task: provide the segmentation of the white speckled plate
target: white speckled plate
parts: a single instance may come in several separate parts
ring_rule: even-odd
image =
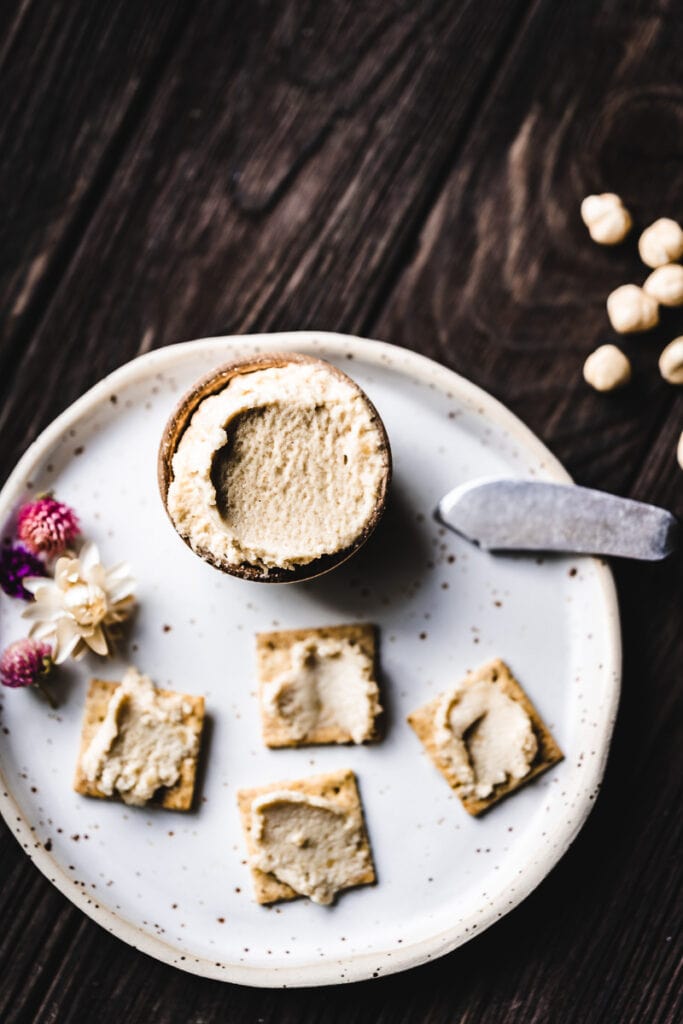
[[[259,986],[332,984],[388,974],[439,956],[487,928],[537,886],[573,840],[589,812],[602,776],[618,699],[620,668],[618,615],[611,573],[600,561],[584,558],[496,557],[476,550],[438,526],[430,515],[439,497],[456,484],[480,475],[504,474],[567,481],[567,474],[537,439],[508,411],[476,387],[428,359],[386,344],[332,334],[308,333],[210,339],[154,351],[117,370],[62,414],[26,453],[0,495],[0,521],[8,532],[13,511],[32,492],[49,488],[78,510],[86,534],[98,542],[105,565],[128,558],[138,579],[140,608],[123,655],[165,687],[205,695],[210,718],[196,812],[184,815],[81,798],[71,790],[85,689],[90,674],[119,679],[124,661],[85,660],[64,671],[56,714],[32,691],[5,691],[0,752],[0,811],[33,862],[67,897],[111,932],[154,957],[200,975]],[[195,379],[223,361],[273,349],[314,353],[339,365],[359,382],[378,408],[391,438],[395,467],[391,511],[364,550],[341,568],[315,582],[285,586],[250,583],[223,575],[196,558],[177,537],[163,512],[156,484],[157,442],[176,400]],[[302,900],[266,910],[253,902],[235,799],[237,788],[346,767],[357,772],[379,879],[377,886],[346,892],[331,909]],[[253,639],[256,630],[339,623],[366,620],[380,626],[382,682],[388,721],[386,739],[377,746],[268,751],[261,744],[255,693]],[[564,749],[567,760],[478,820],[470,818],[424,755],[404,716],[468,670],[494,655],[508,661]],[[1,595],[0,638],[2,645],[24,634],[20,603]]]

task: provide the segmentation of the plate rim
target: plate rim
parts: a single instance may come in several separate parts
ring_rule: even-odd
[[[606,766],[621,688],[622,652],[618,600],[612,572],[604,560],[592,557],[608,620],[608,675],[611,687],[596,742],[600,753],[591,764],[591,776],[586,779],[571,821],[558,836],[555,848],[547,847],[535,863],[529,865],[511,900],[494,904],[478,915],[476,933],[467,924],[466,918],[422,940],[385,951],[350,955],[346,958],[294,966],[273,967],[218,963],[180,951],[163,940],[142,930],[82,891],[37,840],[1,771],[0,814],[28,857],[54,887],[91,919],[136,950],[194,975],[255,987],[274,988],[334,985],[340,983],[339,966],[345,968],[344,984],[371,978],[382,960],[381,977],[404,971],[453,951],[515,909],[550,873],[577,837],[595,803],[588,795],[599,786]],[[544,463],[544,476],[559,483],[573,483],[566,469],[534,432],[500,401],[453,370],[424,355],[390,343],[337,332],[308,330],[300,331],[214,336],[168,345],[137,356],[113,370],[72,403],[43,430],[22,455],[0,491],[0,524],[8,521],[28,470],[61,436],[115,388],[131,384],[160,368],[171,369],[175,356],[180,362],[187,351],[216,346],[265,345],[293,350],[303,344],[311,350],[325,349],[341,356],[351,355],[369,364],[388,365],[402,373],[453,394],[501,426]]]

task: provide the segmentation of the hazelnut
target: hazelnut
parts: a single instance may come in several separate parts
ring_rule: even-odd
[[[661,304],[667,306],[678,306],[683,305],[683,268],[680,264],[672,263],[656,268],[647,278],[643,286],[643,290]]]
[[[659,309],[657,301],[638,286],[633,284],[626,284],[614,290],[607,298],[607,313],[613,327],[619,334],[632,333],[649,330],[659,323]]]
[[[683,255],[683,229],[675,220],[668,218],[660,218],[652,224],[641,234],[638,244],[639,253],[644,263],[652,268],[656,268],[677,260]]]
[[[683,469],[683,432],[682,432],[678,442],[677,451],[677,458],[679,466]]]
[[[632,218],[619,196],[613,193],[603,193],[586,197],[581,204],[581,217],[588,229],[591,237],[595,242],[605,245],[614,245],[620,243],[630,231],[632,226]]]
[[[627,384],[631,376],[631,365],[627,356],[617,347],[611,344],[605,344],[596,349],[585,361],[583,369],[583,375],[587,383],[597,391],[605,392],[617,389]]]
[[[666,346],[659,357],[659,367],[662,377],[667,381],[673,384],[683,384],[683,336],[675,339]]]

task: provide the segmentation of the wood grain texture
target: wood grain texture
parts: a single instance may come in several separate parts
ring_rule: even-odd
[[[146,95],[172,51],[174,40],[190,11],[189,3],[154,0],[146,4],[74,4],[24,0],[0,26],[0,94],[3,98],[0,125],[0,187],[3,197],[3,215],[0,221],[0,303],[4,312],[0,334],[2,362],[29,334],[40,304],[45,302],[98,200],[104,182],[116,163],[118,149],[144,106]]]
[[[306,70],[311,46],[319,54],[313,68],[338,61],[338,21],[329,14],[321,27],[317,5],[305,6],[311,24],[291,20],[299,5],[242,3],[238,15],[230,5],[208,4],[191,22],[82,239],[11,378],[0,369],[0,395],[13,394],[0,415],[5,448],[15,452],[88,384],[127,359],[154,346],[209,334],[310,326],[355,328],[378,298],[402,238],[431,196],[435,182],[448,164],[476,100],[523,4],[509,3],[483,21],[473,0],[452,8],[431,0],[417,5],[387,4],[392,19],[377,33],[372,6],[356,14],[353,2],[324,7],[345,16],[347,42],[376,33],[370,60],[362,48],[344,57],[337,73],[312,84],[290,81],[289,64]],[[288,172],[289,187],[275,204],[268,191],[273,135],[285,149],[296,136],[298,161]],[[34,383],[49,350],[51,374],[61,385],[36,395]],[[281,116],[268,112],[281,92],[293,123],[283,131]],[[312,146],[309,130],[322,117],[325,124],[324,139]],[[253,212],[256,194],[265,212]]]
[[[23,2],[0,29],[0,77],[23,99],[12,115],[24,142],[1,133],[0,180],[30,183],[5,227],[2,294],[6,311],[15,303],[35,257],[45,252],[49,277],[28,291],[26,309],[0,349],[1,477],[37,432],[88,385],[140,350],[214,332],[311,327],[363,331],[435,356],[501,397],[545,439],[579,480],[683,510],[683,480],[673,453],[683,422],[682,395],[659,380],[655,361],[661,344],[683,331],[683,312],[668,311],[659,332],[623,342],[636,368],[633,386],[621,395],[597,396],[579,378],[584,355],[611,335],[602,304],[613,286],[646,276],[632,241],[613,251],[594,246],[577,216],[582,195],[597,189],[620,191],[641,226],[661,214],[683,218],[683,23],[675,0],[420,4],[205,3],[159,15],[147,5]],[[1,1019],[8,1022],[110,1020],[169,1022],[424,1022],[672,1024],[683,1016],[680,933],[682,564],[680,558],[663,565],[617,565],[625,642],[624,688],[613,747],[597,809],[571,850],[537,892],[496,927],[457,952],[415,972],[340,989],[281,992],[253,991],[185,976],[130,949],[87,920],[37,873],[3,825],[0,843]],[[36,139],[29,140],[20,109],[32,112]],[[71,61],[33,60],[52,47]],[[157,36],[146,19],[168,17]],[[47,366],[53,387],[37,389]]]
[[[649,272],[637,256],[637,233],[666,210],[683,220],[683,82],[678,68],[677,47],[683,43],[683,26],[675,24],[673,4],[663,4],[657,15],[644,4],[632,4],[626,19],[621,5],[544,4],[508,56],[506,66],[424,226],[416,249],[373,328],[375,335],[424,349],[503,399],[539,434],[582,482],[626,494],[665,419],[681,395],[661,380],[655,364],[661,347],[683,330],[682,311],[663,309],[661,326],[649,334],[621,338],[612,331],[605,312],[606,295],[623,282],[642,283]],[[623,246],[608,248],[593,244],[579,216],[580,201],[588,192],[616,190],[633,212],[637,227]],[[616,341],[634,363],[634,387],[605,397],[587,389],[580,372],[585,357],[603,341]]]

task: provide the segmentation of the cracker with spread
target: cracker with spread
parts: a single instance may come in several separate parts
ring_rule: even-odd
[[[238,802],[248,853],[256,902],[266,904],[305,896],[322,906],[332,903],[337,893],[348,888],[374,883],[375,873],[371,851],[364,823],[362,807],[354,773],[348,769],[300,780],[281,782],[238,791]]]
[[[477,816],[563,759],[563,754],[544,722],[519,683],[503,661],[496,659],[468,674],[466,678],[409,715],[407,720],[420,739],[430,759],[459,797],[468,813]]]
[[[74,788],[79,794],[107,799],[120,799],[129,805],[138,806],[154,803],[170,810],[190,810],[193,800],[200,742],[204,719],[204,698],[156,689],[149,678],[130,667],[119,684],[93,678],[87,695]]]
[[[354,743],[358,744],[377,739],[377,719],[382,710],[376,678],[376,629],[370,624],[355,624],[312,629],[291,630],[257,634],[257,661],[263,741],[270,748],[301,746],[315,744]]]

